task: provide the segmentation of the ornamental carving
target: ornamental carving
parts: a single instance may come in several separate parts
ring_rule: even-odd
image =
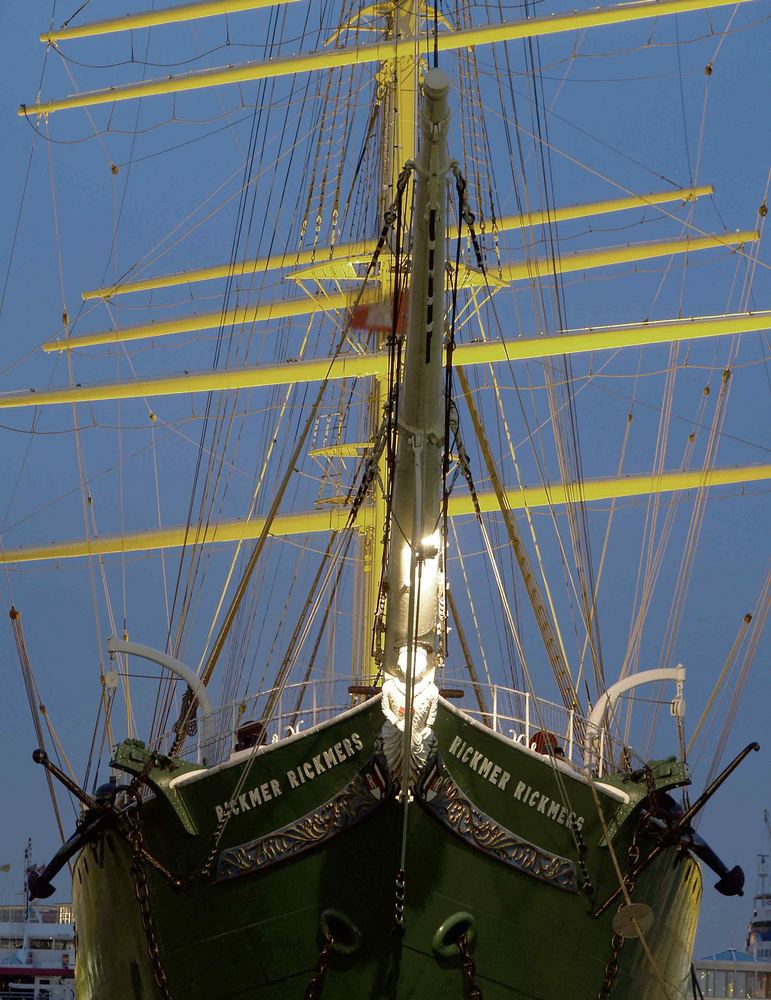
[[[222,881],[257,872],[309,850],[325,842],[358,822],[376,808],[392,792],[386,768],[373,757],[357,776],[336,795],[312,812],[277,831],[247,843],[226,849],[219,855],[216,871],[216,881]]]
[[[509,831],[475,806],[463,793],[438,757],[418,788],[418,796],[423,805],[447,827],[473,847],[530,876],[570,892],[578,892],[576,866],[572,861],[546,851]]]

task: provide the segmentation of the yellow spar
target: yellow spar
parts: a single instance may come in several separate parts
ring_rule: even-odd
[[[375,375],[383,376],[387,372],[388,354],[382,353],[348,355],[267,366],[183,374],[117,382],[0,394],[0,409],[107,400],[149,397],[222,390],[233,390]],[[551,336],[499,340],[457,345],[454,354],[455,363],[461,365],[509,362],[589,352],[754,332],[771,329],[771,310],[670,320],[568,331]]]
[[[393,60],[411,43],[423,48],[426,38],[417,37],[410,39],[386,39],[356,48],[334,48],[265,62],[223,67],[72,95],[63,99],[37,102],[19,107],[18,113],[23,116],[29,114],[43,115],[66,109],[78,108],[225,85],[340,67]],[[523,20],[515,22],[481,26],[437,35],[437,49],[444,51],[553,34],[701,10],[742,3],[749,0],[643,0],[638,2]]]
[[[193,331],[342,309],[355,303],[366,304],[375,301],[381,293],[368,289],[360,297],[352,292],[240,307],[226,312],[216,312],[100,332],[72,338],[52,340],[42,344],[46,352],[69,350],[83,347],[153,338]],[[584,251],[502,265],[501,274],[504,283],[550,276],[556,273],[567,273],[722,247],[729,247],[757,241],[759,235],[753,230]],[[464,286],[500,285],[500,281],[494,272],[487,276],[469,271],[463,281]]]
[[[345,260],[361,256],[371,256],[377,244],[376,237],[354,243],[338,245],[332,248],[311,248],[290,253],[283,253],[234,263],[230,262],[169,274],[122,282],[82,292],[83,300],[106,299],[119,295],[236,276],[249,275],[287,267],[297,267],[318,261]],[[712,186],[706,185],[598,201],[502,217],[497,224],[498,231],[502,232],[549,223],[554,223],[621,211],[676,202],[688,202],[713,193]]]
[[[371,304],[380,297],[379,291],[375,287],[362,293],[356,292],[336,293],[331,295],[315,296],[242,307],[228,310],[190,316],[177,319],[106,331],[70,339],[63,339],[47,342],[42,345],[45,352],[61,351],[81,347],[167,336],[180,333],[274,320],[312,314],[333,312],[355,305]]]
[[[579,495],[587,502],[761,481],[771,478],[771,464],[703,470],[666,472],[660,475],[644,475],[586,480],[579,484],[506,488],[509,510],[564,504]],[[181,526],[123,535],[59,543],[33,548],[0,550],[0,563],[12,564],[32,561],[55,560],[119,553],[142,552],[178,547],[184,544],[190,533],[189,526]],[[341,530],[349,518],[347,509],[336,508],[328,511],[315,511],[279,516],[274,519],[271,534],[276,537]],[[231,520],[207,525],[196,539],[197,544],[230,543],[259,538],[263,524],[262,518],[247,521]],[[449,515],[455,517],[474,514],[472,497],[454,495],[449,500]],[[496,512],[500,506],[495,492],[478,493],[478,501],[483,512]],[[371,509],[365,506],[360,510],[357,528],[365,528]]]
[[[202,2],[185,4],[166,9],[143,12],[97,22],[72,25],[39,34],[40,41],[48,44],[76,38],[89,37],[174,23],[187,22],[192,20],[274,6],[293,2],[297,0],[202,0]]]

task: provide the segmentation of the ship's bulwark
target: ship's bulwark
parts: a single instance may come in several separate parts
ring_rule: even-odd
[[[332,954],[321,991],[322,1000],[408,998],[461,1000],[466,996],[459,958],[438,958],[432,946],[438,928],[461,911],[473,916],[475,979],[486,1000],[595,998],[602,986],[606,962],[611,958],[612,912],[593,920],[591,902],[581,890],[576,845],[568,828],[565,795],[580,827],[596,903],[618,886],[589,786],[565,773],[560,792],[550,764],[441,707],[435,727],[441,774],[409,807],[404,936],[394,934],[394,888],[399,856],[401,804],[389,794],[381,798],[376,769],[367,779],[373,801],[358,812],[340,799],[371,758],[383,719],[377,700],[330,724],[254,757],[217,853],[238,863],[213,868],[209,881],[193,876],[187,887],[177,891],[148,864],[152,917],[170,993],[175,1000],[284,1000],[303,998],[321,951],[320,917],[333,910],[360,930],[361,946],[351,955]],[[80,943],[76,972],[78,1000],[150,1000],[159,997],[130,873],[131,850],[116,832],[108,832],[102,845],[87,846],[78,859],[74,880],[75,916]],[[684,999],[702,882],[695,862],[666,850],[637,881],[632,900],[651,904],[656,919],[645,937],[658,969],[655,974],[638,940],[623,943],[612,997],[627,1000]],[[243,764],[174,784],[199,832],[189,834],[163,794],[143,803],[142,824],[146,847],[177,875],[199,871],[209,855],[212,834],[242,772]],[[543,866],[547,879],[526,871],[535,855],[510,850],[512,839],[534,846],[538,857],[552,857],[576,864],[576,885],[549,884],[548,873],[565,865]],[[636,818],[634,812],[613,840],[623,871]],[[622,803],[602,795],[607,822]],[[452,785],[457,793],[447,807],[441,792]],[[500,858],[507,854],[524,861],[524,869]],[[339,805],[322,813],[321,807],[332,799]]]

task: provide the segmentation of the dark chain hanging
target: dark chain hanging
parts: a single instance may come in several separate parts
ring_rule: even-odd
[[[140,816],[140,800],[137,794],[135,809],[127,811],[126,817],[128,825],[128,838],[132,851],[132,862],[129,870],[134,883],[135,894],[139,907],[141,920],[145,935],[147,951],[151,961],[156,982],[163,1000],[173,1000],[162,963],[159,945],[150,908],[149,891],[145,869],[143,837]]]
[[[452,169],[456,179],[456,184],[462,218],[468,229],[475,255],[477,265],[484,276],[487,276],[483,255],[474,226],[476,219],[469,206],[467,198],[467,183],[458,165],[454,164]]]
[[[571,828],[577,847],[577,861],[581,876],[581,891],[591,900],[594,894],[594,889],[586,862],[586,857],[588,853],[588,849],[579,829],[575,818],[571,820]]]
[[[465,930],[458,939],[457,943],[461,958],[461,965],[466,991],[467,1000],[483,1000],[483,995],[475,980],[476,969],[474,961],[468,949],[468,944]]]
[[[613,932],[611,939],[611,957],[605,964],[603,983],[597,995],[597,1000],[606,1000],[610,997],[619,969],[618,957],[625,940],[623,935]],[[634,890],[636,879],[631,875],[640,857],[640,849],[637,843],[637,837],[639,828],[635,828],[632,840],[627,852],[628,869],[623,878],[623,882],[628,898]]]
[[[334,945],[334,939],[332,933],[327,933],[315,967],[314,973],[306,989],[304,996],[304,1000],[318,1000],[321,996],[321,990],[329,962],[330,954]]]
[[[623,936],[614,932],[611,939],[611,956],[606,963],[604,971],[604,976],[602,985],[597,995],[597,1000],[607,1000],[611,997],[616,978],[619,970],[619,954],[625,940]]]
[[[398,934],[403,934],[405,925],[405,904],[406,882],[405,873],[403,869],[399,869],[396,876],[395,882],[394,915],[395,929]]]

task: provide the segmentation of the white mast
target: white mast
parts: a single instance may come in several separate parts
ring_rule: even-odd
[[[387,604],[385,637],[383,707],[387,719],[397,730],[386,730],[386,752],[392,765],[400,758],[407,770],[410,741],[414,752],[422,748],[422,731],[433,722],[437,693],[433,681],[444,588],[441,560],[442,466],[444,447],[443,353],[447,153],[446,149],[449,79],[440,69],[428,70],[423,83],[424,99],[420,117],[421,148],[416,167],[417,176],[413,232],[414,248],[405,367],[398,399],[396,464],[391,513],[390,542],[387,565]],[[402,754],[397,752],[398,733],[404,733]]]

